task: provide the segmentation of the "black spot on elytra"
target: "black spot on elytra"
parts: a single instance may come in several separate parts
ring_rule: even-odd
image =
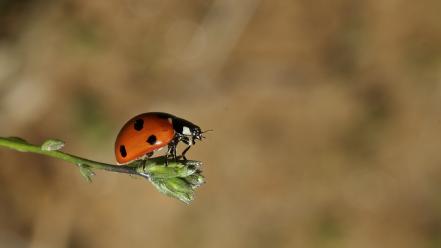
[[[155,135],[150,135],[147,140],[147,143],[151,144],[149,145],[154,145],[156,143],[157,139]]]
[[[120,153],[122,157],[126,157],[127,155],[127,153],[124,145],[120,145]]]
[[[136,121],[135,119],[134,128],[135,130],[139,131],[143,129],[144,121],[143,119],[137,119]]]

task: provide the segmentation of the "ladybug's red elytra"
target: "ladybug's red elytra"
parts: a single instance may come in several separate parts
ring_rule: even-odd
[[[138,115],[129,120],[121,129],[116,139],[115,146],[115,154],[117,162],[121,165],[130,163],[130,162],[152,156],[154,152],[168,146],[166,157],[171,156],[176,159],[176,146],[181,141],[189,146],[182,152],[182,157],[186,159],[185,154],[191,146],[195,144],[195,141],[203,138],[201,129],[196,125],[186,120],[167,113],[155,112],[150,112]]]

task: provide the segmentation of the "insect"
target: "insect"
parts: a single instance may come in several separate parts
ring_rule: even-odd
[[[121,129],[116,139],[115,146],[115,154],[117,162],[122,165],[137,160],[152,156],[154,152],[168,146],[166,157],[166,162],[170,155],[176,160],[176,149],[179,142],[189,145],[181,154],[182,158],[186,159],[185,155],[196,140],[202,140],[204,137],[200,127],[186,120],[167,113],[155,112],[148,112],[136,116],[129,120]]]

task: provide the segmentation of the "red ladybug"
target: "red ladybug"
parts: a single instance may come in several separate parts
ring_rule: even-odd
[[[118,135],[115,144],[115,154],[118,164],[126,164],[139,159],[152,156],[154,152],[168,146],[168,150],[166,154],[166,159],[170,155],[176,159],[176,146],[181,141],[189,146],[182,152],[182,156],[185,160],[185,154],[195,142],[197,140],[202,140],[203,136],[200,127],[186,120],[167,113],[155,112],[150,112],[135,116],[131,119],[123,126]]]

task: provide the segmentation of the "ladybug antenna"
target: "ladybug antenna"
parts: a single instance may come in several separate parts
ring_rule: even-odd
[[[206,130],[201,132],[201,134],[211,131],[215,131],[211,129],[210,130]],[[207,138],[205,136],[201,135],[202,138]]]

